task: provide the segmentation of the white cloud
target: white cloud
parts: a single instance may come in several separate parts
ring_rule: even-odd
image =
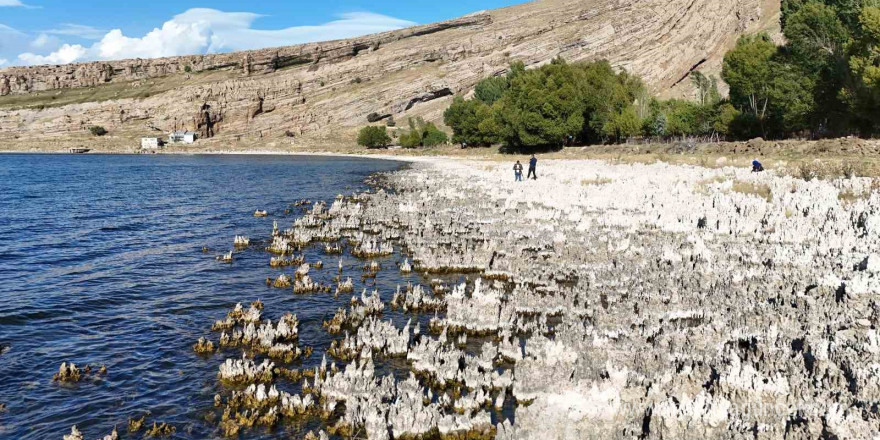
[[[131,58],[148,58],[254,49],[352,37],[410,26],[416,23],[383,15],[364,12],[343,14],[338,19],[321,25],[292,27],[283,29],[271,30],[253,29],[253,22],[262,16],[245,12],[225,12],[213,9],[195,8],[178,15],[141,37],[131,37],[124,35],[121,29],[111,30],[98,41],[89,47],[66,44],[50,54],[43,56],[28,52],[18,55],[19,61],[28,64],[57,64],[77,61]]]
[[[2,66],[8,64],[8,60],[6,59],[0,58],[0,66]]]
[[[23,3],[19,0],[0,0],[0,7],[21,7],[34,9],[38,7],[31,6]]]
[[[106,30],[98,29],[91,26],[67,23],[63,23],[60,27],[53,29],[42,31],[46,34],[69,36],[73,36],[93,40],[100,40],[107,32]]]
[[[56,51],[46,56],[42,56],[31,53],[24,53],[19,55],[18,59],[26,64],[36,65],[45,64],[67,64],[82,59],[88,53],[87,49],[80,45],[76,45],[64,44]]]
[[[40,50],[53,50],[59,47],[63,43],[57,37],[49,35],[45,33],[40,33],[37,38],[30,43],[30,47]]]

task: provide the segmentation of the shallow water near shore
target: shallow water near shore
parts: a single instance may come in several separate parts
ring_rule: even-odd
[[[120,156],[4,155],[0,157],[0,348],[0,400],[8,409],[0,415],[0,439],[58,439],[76,423],[86,438],[100,438],[117,425],[122,434],[129,418],[149,413],[147,421],[163,421],[178,427],[174,438],[193,439],[218,437],[214,424],[204,420],[220,387],[216,378],[219,364],[236,353],[199,356],[191,348],[198,337],[209,336],[212,322],[223,318],[234,305],[260,299],[265,303],[265,316],[275,320],[286,312],[296,313],[300,321],[300,346],[315,346],[315,354],[298,366],[315,366],[331,337],[320,326],[348,297],[320,294],[295,296],[290,289],[266,288],[264,280],[281,272],[268,266],[270,255],[263,250],[271,236],[273,219],[285,228],[303,212],[290,204],[302,199],[331,201],[337,195],[367,190],[364,180],[371,173],[401,168],[400,162],[349,158],[285,156]],[[307,261],[323,260],[326,268],[313,274],[315,279],[327,283],[335,276],[339,257],[354,280],[356,294],[364,287],[358,276],[363,262],[348,255],[330,257],[314,246],[306,251]],[[72,385],[53,384],[52,377],[63,361],[95,365],[106,364],[109,374]],[[389,301],[397,284],[426,280],[383,269],[376,282],[384,301]],[[250,236],[252,246],[236,253],[233,264],[218,263],[215,257],[232,249],[234,235]],[[273,432],[257,429],[243,433],[242,438],[255,439],[285,437],[298,428],[282,427]],[[269,211],[269,218],[253,218],[256,209]],[[380,262],[393,269],[399,255]],[[398,321],[406,318],[392,313],[385,315]]]

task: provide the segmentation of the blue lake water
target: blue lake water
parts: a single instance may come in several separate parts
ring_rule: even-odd
[[[220,386],[216,381],[217,367],[228,355],[197,356],[190,347],[201,336],[211,336],[210,325],[237,304],[260,299],[265,303],[264,317],[276,319],[286,312],[295,312],[300,320],[300,345],[316,346],[316,352],[303,366],[319,364],[322,348],[330,340],[320,323],[348,300],[327,295],[294,296],[290,289],[270,289],[263,280],[282,271],[268,267],[269,254],[262,250],[271,235],[273,219],[286,228],[301,211],[283,214],[290,204],[301,199],[332,201],[337,194],[349,194],[367,189],[363,179],[374,172],[398,169],[400,162],[343,158],[267,156],[168,156],[0,155],[0,348],[0,402],[8,406],[0,415],[0,439],[60,439],[75,423],[89,440],[105,436],[117,424],[124,439],[128,418],[150,412],[146,422],[165,421],[177,427],[175,438],[198,439],[219,437],[215,424],[206,420]],[[52,377],[64,360],[84,364],[107,364],[107,376],[70,385],[53,384]],[[316,247],[305,251],[309,262],[322,258],[328,268],[313,274],[315,279],[329,284],[340,257],[360,290],[359,267],[364,263],[349,256],[326,256]],[[377,282],[384,301],[389,301],[397,283],[425,281],[402,276],[396,271],[382,271]],[[253,246],[237,254],[233,264],[220,264],[214,257],[231,249],[234,235],[249,235]],[[241,438],[287,438],[300,428],[282,427],[275,431],[256,430],[242,434]],[[270,211],[270,218],[256,218],[251,214],[258,209]]]

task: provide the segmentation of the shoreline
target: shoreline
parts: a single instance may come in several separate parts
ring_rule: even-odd
[[[460,424],[477,429],[484,425],[483,410],[513,401],[515,418],[494,425],[496,440],[528,439],[535,431],[553,439],[612,436],[650,418],[650,438],[720,438],[736,435],[738,426],[763,425],[768,432],[786,432],[786,421],[797,415],[820,425],[826,413],[852,407],[853,394],[870,387],[872,358],[861,355],[880,352],[875,330],[880,314],[871,313],[880,259],[874,252],[880,228],[863,231],[849,220],[873,213],[880,202],[870,179],[803,180],[770,172],[756,174],[740,167],[707,168],[656,163],[614,164],[597,160],[561,160],[539,163],[537,181],[515,182],[505,164],[457,160],[437,166],[416,167],[391,173],[385,183],[394,190],[364,194],[331,208],[332,218],[354,219],[377,240],[356,246],[376,253],[380,243],[398,243],[412,259],[414,270],[428,278],[452,274],[460,279],[433,291],[400,290],[392,302],[405,304],[412,313],[431,314],[431,308],[442,307],[446,313],[430,320],[428,333],[413,340],[409,326],[401,330],[370,317],[338,343],[355,362],[347,373],[326,378],[318,394],[345,388],[367,376],[368,393],[382,394],[372,370],[372,358],[405,356],[414,372],[427,378],[428,389],[449,380],[475,391],[451,399],[453,408],[469,408]],[[819,374],[796,354],[800,350],[828,350],[817,362],[824,373],[843,379],[845,367],[855,371],[856,388],[844,380],[827,382],[808,380]],[[409,409],[368,399],[357,404],[375,407],[381,421],[391,414],[425,411],[440,419],[446,410],[408,401]],[[827,429],[839,435],[876,429],[855,419],[843,419]],[[356,418],[344,422],[371,430],[383,429]],[[415,435],[433,427],[404,425],[401,430]],[[862,350],[833,342],[844,336]],[[829,327],[842,329],[837,335],[822,332]]]
[[[774,172],[755,173],[738,166],[699,166],[564,158],[539,162],[538,179],[515,182],[508,164],[472,158],[421,157],[407,163],[425,163],[392,171],[364,192],[305,207],[286,224],[254,241],[263,263],[272,251],[273,286],[297,295],[329,295],[337,287],[338,312],[319,326],[325,359],[299,389],[304,373],[289,363],[315,348],[276,332],[299,331],[296,317],[259,327],[269,342],[244,342],[245,328],[260,321],[263,302],[230,311],[223,335],[204,327],[194,350],[219,357],[219,381],[254,387],[218,388],[215,403],[221,429],[237,432],[261,424],[295,424],[305,414],[333,434],[363,430],[372,438],[429,436],[444,428],[441,438],[520,439],[612,438],[635,425],[645,438],[730,438],[743,433],[738,427],[760,425],[769,436],[787,432],[794,416],[843,439],[860,432],[876,433],[880,415],[843,417],[880,391],[874,384],[880,343],[880,318],[875,297],[880,288],[880,190],[870,178],[806,180]],[[414,285],[357,292],[344,277],[415,272]],[[312,262],[340,252],[355,261],[330,282]],[[267,366],[273,353],[288,357],[283,372]],[[380,369],[388,361],[407,371],[386,376]],[[260,422],[242,423],[234,414],[247,410]],[[247,358],[230,351],[253,349],[260,355]],[[284,307],[266,309],[267,317],[288,310]],[[266,402],[266,388],[278,394]],[[402,309],[398,322],[388,319]],[[788,438],[813,438],[809,433]]]
[[[756,139],[746,142],[724,142],[704,143],[680,142],[581,146],[567,147],[560,150],[536,153],[539,160],[599,160],[612,164],[665,163],[715,169],[731,166],[750,168],[753,160],[760,160],[766,169],[802,178],[832,178],[844,176],[880,177],[880,141],[854,138],[841,138],[812,141],[767,141]],[[455,161],[480,160],[488,162],[511,162],[528,158],[529,153],[503,153],[496,147],[462,149],[458,146],[406,149],[398,147],[372,150],[345,144],[319,142],[315,147],[301,147],[275,148],[273,142],[265,141],[269,148],[254,147],[237,149],[210,148],[211,144],[206,144],[204,150],[175,148],[157,153],[163,155],[255,155],[355,157],[410,162],[438,160]],[[136,151],[102,147],[85,154],[136,155]],[[41,151],[17,149],[13,150],[0,150],[0,154],[73,154],[66,151]]]
[[[385,154],[357,154],[326,151],[316,152],[288,152],[268,150],[264,151],[218,151],[196,152],[173,152],[153,154],[118,152],[92,152],[80,154],[67,152],[19,151],[0,151],[0,155],[59,155],[82,156],[198,156],[303,156],[326,157],[336,157],[343,158],[347,157],[405,162],[429,162],[434,157]]]

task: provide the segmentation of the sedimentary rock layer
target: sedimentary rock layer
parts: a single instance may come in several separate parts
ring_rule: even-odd
[[[778,0],[544,0],[504,9],[477,13],[456,20],[348,40],[229,54],[3,69],[0,75],[0,109],[0,142],[36,142],[48,139],[70,141],[71,136],[84,135],[90,125],[103,125],[114,135],[132,137],[176,129],[198,130],[207,137],[209,126],[220,142],[274,138],[296,143],[300,138],[338,137],[348,129],[365,124],[370,113],[396,116],[421,115],[437,120],[452,94],[468,93],[482,77],[503,73],[513,59],[535,66],[560,55],[572,61],[606,59],[643,77],[655,92],[667,92],[696,68],[708,68],[717,74],[718,61],[739,35],[766,27],[778,11]],[[19,98],[39,91],[32,102]],[[156,91],[138,93],[140,86]],[[70,104],[59,107],[53,100]]]

